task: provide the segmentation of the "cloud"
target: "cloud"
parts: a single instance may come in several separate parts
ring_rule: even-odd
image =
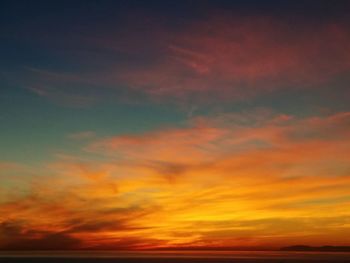
[[[2,200],[0,204],[0,219],[2,230],[8,237],[0,245],[4,247],[38,247],[45,241],[47,248],[71,248],[128,249],[182,247],[232,247],[236,246],[273,247],[288,245],[292,242],[321,245],[331,240],[333,244],[346,244],[349,212],[345,209],[350,203],[348,190],[350,185],[349,144],[347,139],[350,129],[350,113],[344,112],[329,115],[300,118],[276,113],[266,110],[258,110],[250,112],[194,118],[182,127],[166,128],[139,134],[131,134],[100,138],[88,143],[85,149],[87,157],[73,158],[59,158],[40,172],[46,174],[21,186],[21,193]],[[62,240],[62,246],[55,246],[58,240]]]
[[[52,170],[47,168],[43,171],[50,175],[42,175],[38,178],[33,177],[27,178],[28,184],[18,180],[17,188],[20,192],[12,195],[8,198],[1,198],[0,207],[0,228],[2,239],[0,239],[0,249],[32,250],[41,249],[66,249],[101,248],[126,249],[125,245],[130,241],[130,248],[143,244],[145,240],[136,233],[144,231],[148,226],[133,225],[134,218],[140,218],[149,213],[154,209],[150,204],[136,203],[131,200],[127,200],[119,190],[117,181],[108,176],[108,172],[88,163],[72,163],[66,160],[51,165]],[[15,190],[11,185],[3,185],[4,189],[10,192]]]
[[[307,88],[314,87],[331,80],[335,77],[349,71],[349,60],[350,54],[347,48],[350,41],[350,34],[345,25],[338,24],[300,25],[296,24],[292,27],[281,19],[262,17],[231,17],[224,14],[220,17],[214,16],[204,21],[195,22],[182,31],[174,34],[168,44],[167,49],[155,63],[137,70],[128,70],[120,74],[121,79],[127,84],[136,89],[143,89],[154,96],[165,97],[169,96],[184,100],[190,99],[209,100],[213,99],[236,101],[280,89]]]
[[[39,250],[62,249],[69,249],[78,248],[80,244],[80,240],[74,238],[68,235],[61,233],[52,233],[27,229],[18,222],[4,222],[0,223],[0,232],[2,235],[1,245],[1,249],[8,250]]]
[[[302,149],[305,153],[309,150],[314,151],[313,147],[332,146],[339,150],[347,135],[349,127],[349,112],[339,113],[326,117],[313,117],[302,119],[298,119],[285,115],[274,115],[268,112],[254,112],[254,116],[250,113],[242,115],[228,114],[213,118],[204,118],[200,117],[192,119],[188,127],[159,130],[137,135],[124,135],[102,139],[91,144],[86,150],[109,154],[122,159],[131,159],[135,161],[153,161],[154,165],[170,163],[177,164],[195,164],[199,161],[215,161],[217,157],[221,159],[227,156],[244,156],[244,154],[259,154],[263,152],[274,154],[275,152],[283,156],[283,150],[286,149],[286,154],[291,154],[290,149]],[[324,151],[320,150],[313,154],[317,158]]]
[[[27,68],[24,73],[24,81],[20,81],[22,86],[37,95],[48,99],[56,103],[66,106],[80,108],[85,108],[94,105],[98,102],[99,98],[96,87],[88,80],[84,80],[82,77],[69,73],[55,72],[34,68]]]
[[[233,223],[222,231],[231,233],[232,238],[227,240],[219,236],[213,245],[235,245],[237,236],[246,236],[245,227],[237,227],[236,232],[229,232],[237,220],[265,220],[272,225],[277,224],[274,218],[286,219],[291,218],[297,222],[306,218],[318,228],[317,218],[328,217],[330,209],[341,217],[345,215],[342,207],[350,202],[347,190],[349,183],[349,171],[348,160],[349,144],[345,142],[350,128],[348,113],[339,113],[331,116],[300,119],[286,116],[262,113],[262,116],[247,115],[239,116],[235,115],[203,120],[194,120],[193,126],[160,131],[130,136],[119,136],[103,140],[89,148],[104,155],[116,157],[116,162],[129,166],[148,177],[160,177],[165,179],[158,187],[167,191],[154,197],[157,203],[164,202],[165,212],[157,213],[166,223],[153,224],[160,228],[177,230],[167,230],[166,240],[171,240],[167,245],[184,244],[212,244],[205,229],[199,230],[191,235],[187,232],[199,222],[208,221],[210,231],[217,231],[217,222],[226,221]],[[317,240],[318,231],[305,226],[304,235],[289,225],[287,229],[269,233],[272,229],[253,227],[248,234],[252,238],[247,244],[261,244],[265,242],[264,236],[270,235],[268,240],[279,240],[282,235],[286,243],[289,236],[297,236],[300,241],[308,239],[321,243],[327,241]],[[182,232],[186,238],[177,237]],[[169,182],[173,190],[166,188]]]
[[[246,101],[261,96],[272,94],[280,94],[289,90],[311,90],[316,94],[331,85],[333,90],[338,79],[348,75],[350,68],[350,54],[348,48],[350,41],[350,34],[347,23],[340,21],[317,23],[293,23],[280,17],[254,16],[232,16],[224,12],[210,15],[204,19],[194,19],[186,22],[184,26],[175,29],[161,24],[156,25],[149,22],[148,26],[138,26],[128,21],[128,33],[119,28],[103,33],[99,32],[87,37],[75,39],[72,43],[81,42],[82,49],[86,49],[86,57],[68,58],[69,63],[75,65],[80,70],[70,71],[29,68],[24,75],[22,84],[35,93],[65,105],[79,107],[87,107],[106,99],[139,102],[147,98],[157,102],[171,101],[177,104],[205,104]],[[90,54],[93,48],[101,51]],[[89,54],[97,59],[91,60]]]

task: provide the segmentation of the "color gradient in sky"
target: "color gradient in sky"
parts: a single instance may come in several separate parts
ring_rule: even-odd
[[[299,244],[316,246],[327,245],[350,245],[350,28],[349,1],[196,1],[0,1],[0,250],[87,249],[186,249],[275,248]]]

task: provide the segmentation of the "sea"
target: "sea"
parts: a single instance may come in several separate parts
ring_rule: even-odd
[[[9,263],[101,263],[230,263],[258,263],[269,262],[273,263],[312,262],[326,263],[327,262],[350,262],[350,252],[305,252],[283,251],[137,251],[67,251],[22,251],[18,252],[10,251],[2,251],[0,254],[0,262]]]

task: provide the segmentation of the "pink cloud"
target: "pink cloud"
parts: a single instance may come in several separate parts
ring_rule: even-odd
[[[242,115],[238,114],[228,114],[212,118],[201,117],[192,119],[188,127],[161,130],[138,135],[122,135],[99,140],[90,145],[86,150],[113,156],[122,161],[144,164],[149,162],[178,165],[200,165],[215,162],[219,160],[242,158],[249,161],[266,160],[271,157],[271,166],[276,162],[288,162],[290,166],[295,165],[300,161],[305,162],[312,159],[319,160],[337,160],[342,162],[348,160],[345,156],[349,146],[345,142],[350,130],[349,116],[348,112],[334,114],[327,117],[314,117],[299,119],[286,115],[276,115],[267,111],[256,111],[255,114],[247,113]]]
[[[91,105],[106,97],[130,101],[136,93],[148,96],[156,101],[171,100],[177,103],[207,103],[245,100],[266,94],[293,89],[305,90],[319,87],[325,84],[332,84],[339,76],[346,76],[350,70],[350,31],[345,23],[303,24],[298,22],[293,25],[281,18],[261,17],[234,17],[224,14],[210,16],[207,20],[198,20],[190,22],[184,27],[176,29],[170,29],[160,25],[151,26],[140,33],[140,28],[134,25],[127,32],[119,31],[74,40],[84,42],[84,46],[96,48],[111,54],[110,58],[102,58],[98,61],[91,61],[86,70],[80,63],[76,72],[57,72],[45,70],[31,69],[27,73],[26,86],[35,93],[66,105],[85,107]]]
[[[303,26],[297,24],[293,27],[282,20],[264,17],[241,17],[235,18],[224,15],[220,17],[212,17],[206,21],[195,22],[182,31],[171,34],[166,40],[160,39],[167,45],[167,49],[156,62],[144,68],[124,70],[116,72],[117,79],[134,88],[144,90],[153,96],[168,97],[209,101],[215,98],[233,100],[238,100],[279,89],[298,88],[306,88],[327,82],[338,76],[350,70],[350,53],[348,47],[350,43],[350,31],[342,24],[321,24],[314,27],[309,25]]]

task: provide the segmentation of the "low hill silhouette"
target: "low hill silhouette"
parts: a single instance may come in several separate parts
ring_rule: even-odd
[[[297,245],[293,246],[290,246],[281,248],[280,250],[287,251],[308,251],[327,252],[350,252],[350,246],[320,246],[316,247],[304,245]]]

